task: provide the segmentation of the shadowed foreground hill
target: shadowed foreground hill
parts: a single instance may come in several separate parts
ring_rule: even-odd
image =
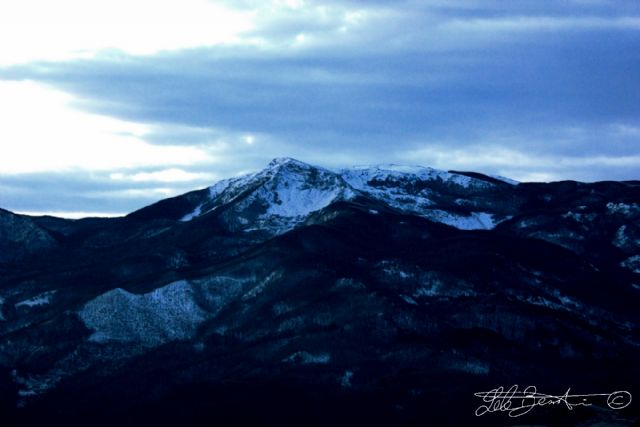
[[[621,389],[640,397],[640,182],[529,184],[479,174],[390,165],[332,171],[288,159],[276,159],[264,170],[155,204],[122,218],[70,220],[47,217],[27,217],[0,210],[0,410],[7,425],[230,425],[560,425],[567,426],[630,425],[640,417],[637,401],[620,410],[609,409],[605,397],[595,398],[591,407],[539,406],[523,418],[510,418],[507,413],[473,415],[482,401],[473,393],[515,384],[536,385],[541,393],[609,393]]]

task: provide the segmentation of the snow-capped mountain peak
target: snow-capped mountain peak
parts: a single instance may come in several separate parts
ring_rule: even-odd
[[[267,169],[272,168],[276,168],[284,166],[293,166],[301,168],[312,168],[313,166],[293,158],[289,157],[278,157],[271,160],[267,166]]]
[[[258,229],[277,234],[287,231],[303,221],[313,212],[317,211],[339,200],[349,200],[355,196],[353,189],[337,174],[326,169],[313,166],[291,158],[274,158],[263,171],[221,181],[208,189],[210,198],[182,218],[183,221],[188,221],[226,206],[224,210],[225,222],[231,224],[234,229],[242,229],[249,231]]]
[[[386,164],[331,170],[311,165],[289,157],[280,157],[272,160],[263,171],[221,181],[209,188],[209,198],[181,218],[185,222],[223,208],[225,220],[233,229],[264,230],[276,234],[280,234],[304,222],[310,214],[324,208],[337,201],[351,200],[359,196],[385,203],[390,207],[406,213],[415,214],[462,229],[482,229],[493,228],[498,221],[493,217],[497,212],[486,211],[486,205],[479,205],[472,199],[476,193],[490,190],[496,185],[492,182],[458,173],[443,171],[427,167]],[[503,220],[507,215],[499,215]]]

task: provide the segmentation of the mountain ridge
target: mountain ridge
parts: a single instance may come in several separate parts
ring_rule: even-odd
[[[478,212],[467,215],[454,216],[437,209],[425,209],[434,204],[425,195],[429,188],[423,184],[429,181],[462,188],[501,184],[505,181],[478,174],[471,176],[424,167],[384,164],[333,170],[310,165],[291,158],[276,158],[262,171],[220,181],[208,188],[170,199],[174,206],[183,205],[181,221],[190,221],[247,195],[238,191],[253,187],[256,192],[266,185],[276,186],[267,190],[268,195],[275,194],[275,199],[267,200],[267,195],[258,194],[246,202],[267,206],[273,215],[281,217],[279,221],[274,218],[253,218],[259,228],[265,228],[270,219],[276,223],[271,225],[275,234],[292,229],[298,222],[294,217],[305,217],[335,201],[352,199],[357,196],[378,198],[398,209],[426,215],[433,220],[467,228],[490,228],[494,225],[489,214]],[[386,183],[397,186],[400,181],[406,181],[406,188],[394,194],[384,191]],[[133,217],[145,216],[156,205],[152,205],[129,215]],[[325,192],[304,191],[306,187],[318,190],[320,184]],[[411,199],[419,205],[413,208],[405,202]],[[283,198],[288,211],[278,208],[283,202]],[[188,204],[182,196],[191,198],[193,202]],[[170,219],[177,219],[178,211]],[[287,190],[290,185],[294,187],[292,191]],[[295,188],[296,182],[303,187]],[[159,204],[168,205],[166,200]],[[246,206],[241,206],[240,210],[245,210]]]
[[[531,383],[551,392],[571,387],[586,392],[638,390],[640,343],[640,182],[577,183],[573,182],[513,184],[449,172],[393,166],[335,171],[278,158],[264,170],[156,203],[120,218],[70,220],[21,216],[0,210],[0,244],[10,256],[0,256],[0,402],[19,426],[54,421],[71,425],[101,424],[199,425],[206,423],[250,425],[351,425],[365,419],[370,425],[498,425],[503,419],[473,417],[473,393],[503,384]],[[633,404],[622,412],[581,408],[580,416],[544,408],[522,422],[541,425],[618,422],[628,426],[640,418],[640,410]],[[473,212],[491,215],[482,228]]]

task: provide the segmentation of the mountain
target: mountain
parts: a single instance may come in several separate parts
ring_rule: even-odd
[[[56,241],[49,233],[30,218],[14,214],[6,210],[0,209],[0,262],[9,262],[30,255],[35,254],[43,250],[56,248]]]
[[[225,223],[235,230],[263,230],[275,235],[291,230],[302,223],[312,213],[320,210],[337,201],[352,201],[364,198],[382,203],[401,212],[415,214],[463,229],[488,229],[507,217],[514,209],[506,197],[500,197],[500,188],[509,185],[515,185],[514,181],[500,180],[477,174],[451,173],[423,167],[412,167],[393,165],[382,165],[333,171],[309,165],[290,158],[276,158],[265,169],[257,173],[222,181],[206,190],[163,201],[132,214],[135,218],[164,218],[190,221],[222,209]]]
[[[590,407],[544,406],[515,421],[505,413],[473,415],[482,402],[474,393],[512,384],[536,385],[542,393],[610,393],[617,390],[640,391],[640,266],[640,181],[522,183],[472,172],[441,171],[417,166],[380,165],[331,171],[292,159],[279,158],[257,173],[220,181],[211,187],[156,203],[121,218],[89,218],[78,220],[23,216],[0,210],[0,411],[16,425],[234,425],[510,425],[631,425],[640,418],[637,402],[615,412],[602,399]]]

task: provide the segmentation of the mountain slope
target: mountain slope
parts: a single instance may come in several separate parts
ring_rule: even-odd
[[[17,260],[34,253],[53,249],[57,246],[56,241],[49,232],[41,227],[33,220],[25,216],[17,215],[5,210],[0,209],[0,263]]]
[[[9,215],[20,235],[34,235],[0,261],[0,404],[21,426],[55,421],[69,425],[303,425],[508,425],[507,417],[474,417],[475,392],[513,383],[537,385],[540,390],[562,393],[568,388],[587,393],[638,389],[640,346],[640,271],[640,182],[516,184],[478,174],[437,171],[427,168],[386,165],[332,171],[289,159],[275,159],[265,170],[157,203],[123,218],[70,221]],[[602,404],[568,414],[565,408],[539,408],[522,423],[545,425],[631,424],[640,417],[637,405],[613,412]]]

